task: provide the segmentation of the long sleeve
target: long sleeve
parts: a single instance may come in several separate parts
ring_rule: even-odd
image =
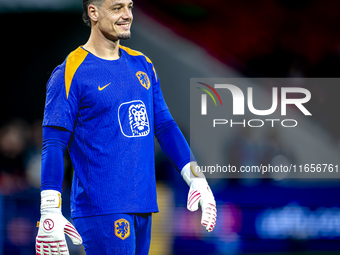
[[[160,112],[155,115],[155,134],[158,141],[163,151],[169,160],[177,170],[180,172],[185,165],[191,161],[195,160],[190,150],[190,148],[184,136],[168,110],[165,110]]]
[[[43,141],[41,173],[41,190],[55,190],[61,192],[64,174],[64,161],[63,156],[71,136],[71,132],[51,127],[43,127]]]

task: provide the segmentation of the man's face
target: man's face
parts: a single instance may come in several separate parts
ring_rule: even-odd
[[[106,38],[114,41],[121,39],[129,39],[131,34],[130,32],[130,28],[133,18],[132,12],[133,2],[130,0],[105,0],[102,4],[98,9],[98,22],[99,28]]]

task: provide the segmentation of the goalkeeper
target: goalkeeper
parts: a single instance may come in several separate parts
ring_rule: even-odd
[[[70,53],[64,62],[55,69],[48,81],[43,126],[43,139],[41,195],[41,218],[36,243],[36,254],[69,254],[65,239],[65,234],[69,235],[74,244],[83,244],[87,255],[108,254],[148,254],[151,235],[151,215],[158,211],[156,197],[154,141],[155,135],[166,156],[181,174],[190,188],[188,196],[188,209],[195,212],[200,204],[202,211],[201,224],[210,232],[215,227],[216,217],[216,204],[212,193],[203,175],[197,171],[197,165],[190,153],[189,146],[171,115],[163,98],[158,76],[150,59],[141,53],[120,45],[120,40],[129,38],[132,19],[132,0],[83,0],[84,20],[92,28],[88,42]],[[75,227],[66,220],[61,213],[61,194],[63,178],[63,155],[67,147],[74,169],[71,197],[71,214]]]

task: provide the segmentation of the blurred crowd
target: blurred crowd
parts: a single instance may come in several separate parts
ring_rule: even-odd
[[[30,124],[21,119],[16,119],[10,121],[0,128],[0,193],[3,195],[12,195],[26,190],[31,187],[40,188],[40,164],[42,144],[42,135],[41,120],[38,120]]]
[[[39,207],[40,179],[40,166],[42,139],[41,120],[34,121],[30,124],[22,119],[14,119],[9,121],[0,127],[0,231],[0,254],[31,254],[31,250],[34,244],[35,224],[38,219]]]
[[[3,124],[0,128],[0,255],[5,254],[34,254],[35,237],[37,232],[36,224],[40,217],[40,195],[42,136],[42,120],[38,119],[29,123],[22,118],[15,118]],[[72,177],[72,169],[69,158],[66,155],[64,164],[65,168],[64,181],[63,204],[65,204],[63,210],[65,217],[70,218],[70,213],[69,205],[70,189],[69,183]],[[74,254],[78,254],[79,249],[73,246],[69,249],[73,250]]]

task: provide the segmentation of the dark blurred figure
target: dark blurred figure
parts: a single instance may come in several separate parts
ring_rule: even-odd
[[[41,170],[41,164],[42,142],[42,120],[40,119],[35,121],[34,121],[31,126],[30,139],[25,159],[26,176],[28,181],[30,185],[31,186],[40,190]]]
[[[27,184],[25,174],[24,157],[28,139],[29,131],[29,127],[27,123],[22,120],[16,120],[11,121],[0,129],[0,193],[3,195],[11,195],[24,190],[27,188]]]

